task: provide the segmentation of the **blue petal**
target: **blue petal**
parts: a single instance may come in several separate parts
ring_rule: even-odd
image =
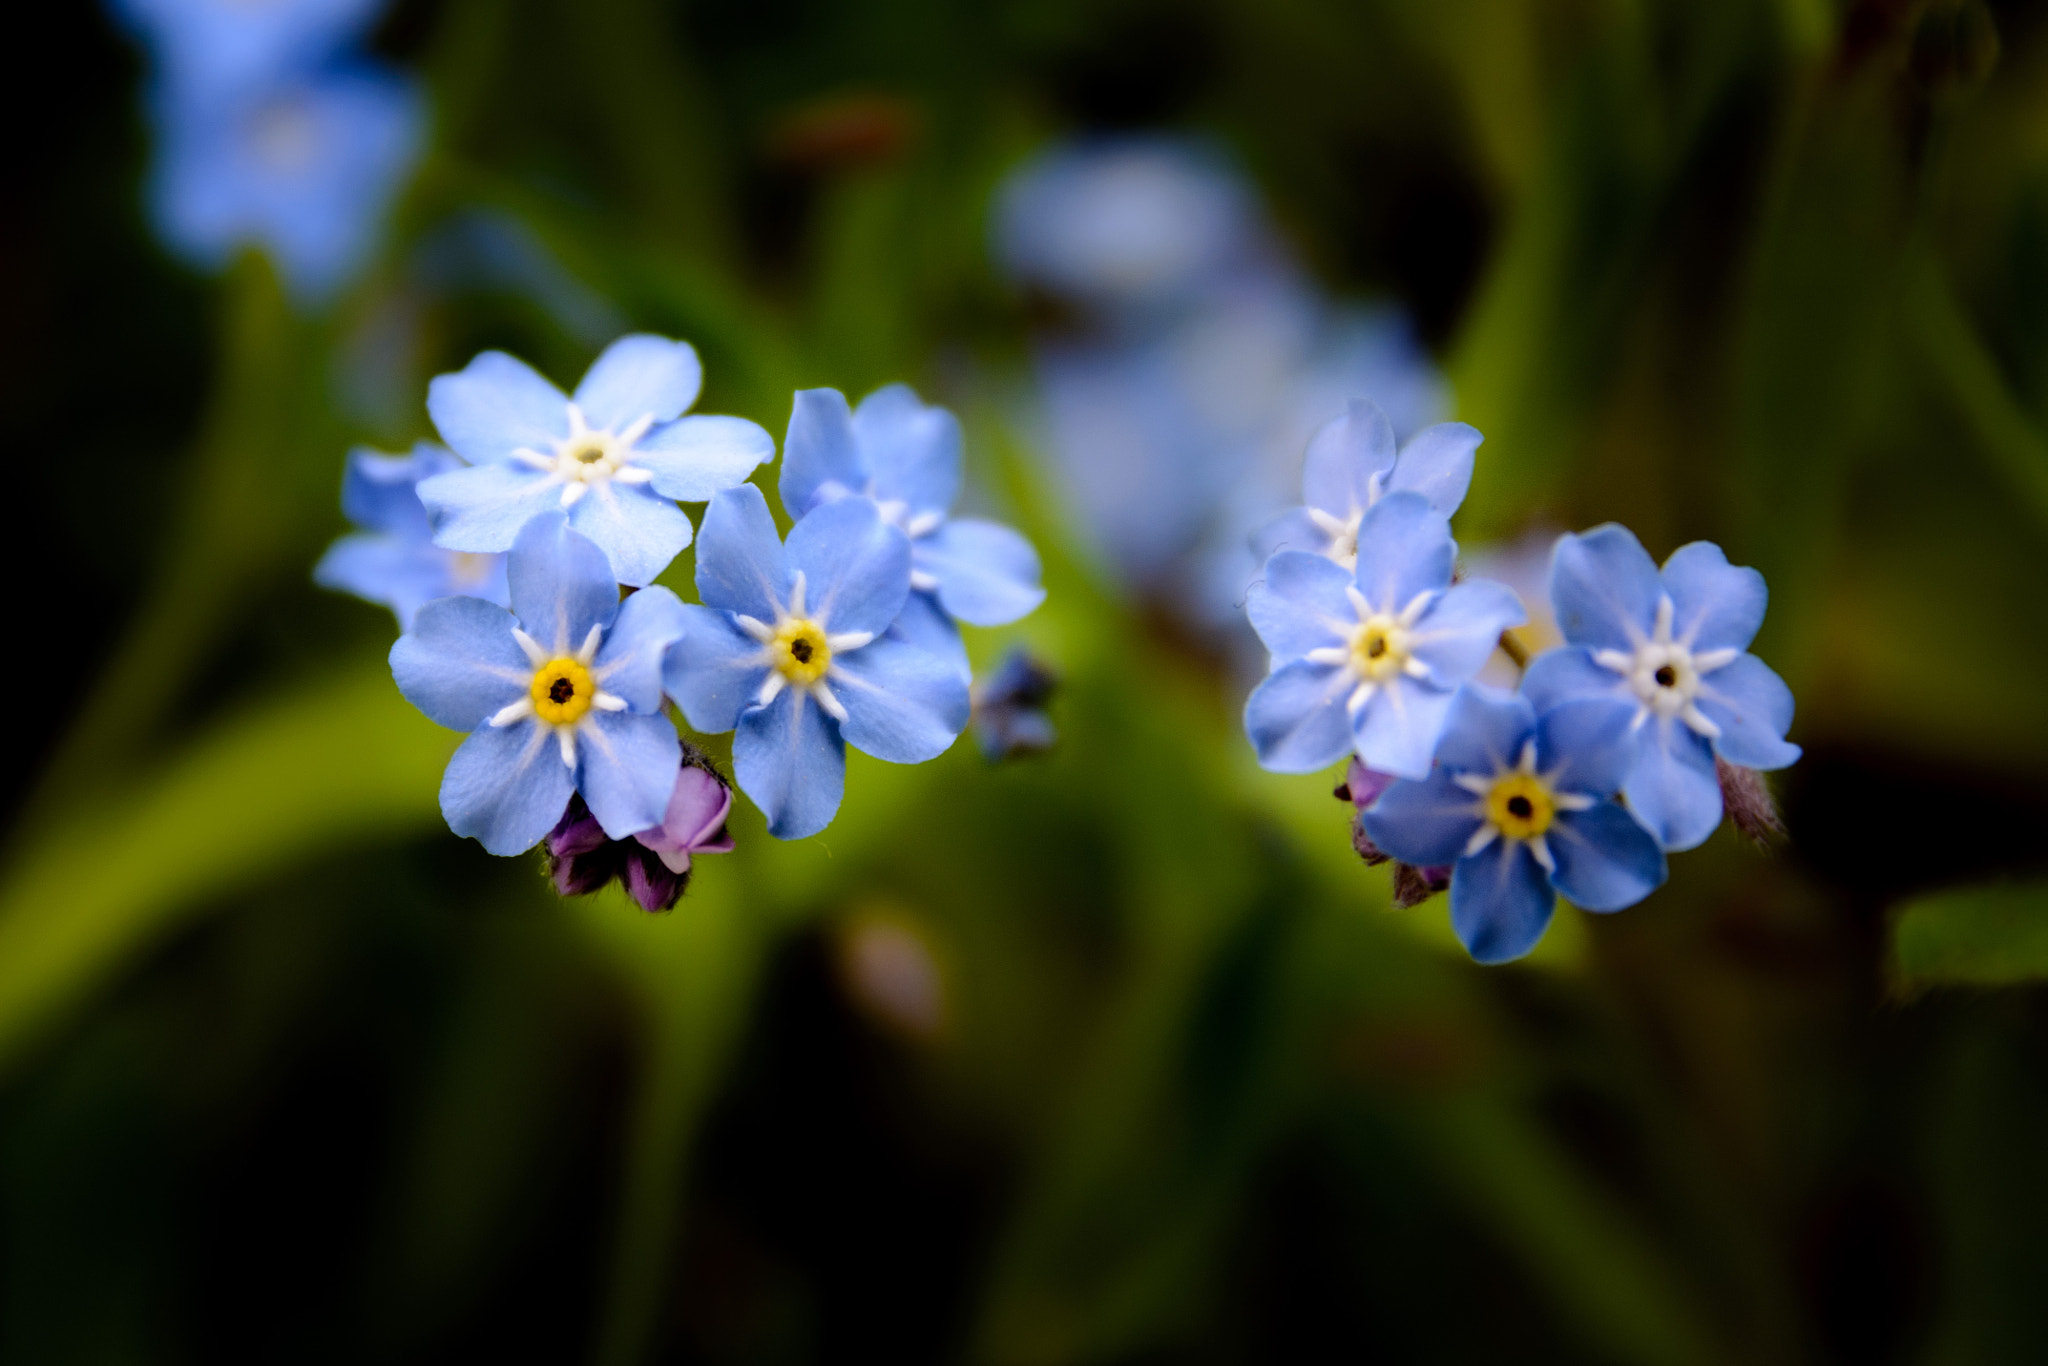
[[[544,454],[553,450],[555,441],[568,435],[567,398],[552,384],[518,359],[497,350],[480,353],[464,370],[435,377],[429,385],[428,410],[445,443],[474,465],[508,460],[516,449],[534,449]]]
[[[1639,755],[1623,792],[1630,809],[1667,850],[1678,851],[1694,848],[1710,836],[1722,818],[1722,799],[1710,744],[1675,719],[1652,717],[1639,731]]]
[[[386,535],[359,534],[341,538],[329,547],[315,567],[312,577],[319,585],[389,607],[397,618],[401,631],[410,630],[415,613],[426,602],[449,594],[441,551]]]
[[[619,840],[661,825],[671,796],[677,784],[681,753],[674,726],[665,715],[594,712],[595,724],[581,726],[577,735],[578,787],[590,809],[609,837]]]
[[[592,627],[608,625],[619,607],[618,587],[602,550],[569,527],[559,512],[534,519],[516,541],[507,564],[512,608],[521,626],[543,647],[565,655],[580,649]]]
[[[700,596],[706,606],[743,614],[772,625],[787,599],[788,575],[783,545],[761,491],[749,483],[716,493],[707,507],[698,541],[695,575]]]
[[[1583,812],[1561,812],[1545,837],[1557,868],[1553,881],[1558,891],[1575,904],[1589,911],[1612,912],[1635,904],[1664,883],[1668,875],[1667,861],[1654,836],[1626,811],[1612,802],[1603,802]]]
[[[549,832],[563,814],[574,786],[573,776],[560,757],[558,747],[549,729],[529,720],[501,728],[485,727],[468,736],[451,759],[440,788],[441,807],[450,828],[458,835],[477,838],[489,852],[502,856],[515,855],[533,846]]]
[[[1282,666],[1257,686],[1247,700],[1243,722],[1263,768],[1276,772],[1307,773],[1327,766],[1343,756],[1352,744],[1350,720],[1343,708],[1356,683],[1344,667],[1295,661]]]
[[[1439,512],[1448,517],[1462,504],[1471,483],[1477,449],[1484,439],[1476,429],[1464,423],[1450,422],[1431,426],[1414,435],[1400,451],[1388,489],[1419,492]]]
[[[1538,711],[1545,711],[1566,701],[1585,697],[1618,698],[1634,702],[1634,697],[1623,676],[1594,662],[1588,649],[1575,646],[1563,646],[1545,652],[1532,661],[1522,679],[1520,689]]]
[[[990,627],[1009,624],[1032,612],[1044,599],[1039,557],[1028,540],[1010,527],[977,519],[953,519],[912,543],[912,566],[938,580],[937,597],[954,617],[978,626]]]
[[[663,661],[671,646],[685,635],[690,619],[681,601],[667,587],[649,587],[632,594],[623,601],[594,661],[597,680],[605,691],[623,698],[634,712],[653,713],[661,708]]]
[[[436,723],[458,731],[474,731],[502,708],[523,696],[531,682],[532,668],[511,634],[512,620],[503,608],[474,598],[456,597],[432,601],[419,611],[412,630],[397,641],[388,655],[395,682],[403,695]]]
[[[846,498],[814,508],[791,529],[786,548],[790,574],[803,573],[806,583],[805,611],[832,632],[884,632],[899,614],[909,592],[910,545],[901,530],[882,521],[873,503],[865,498]]]
[[[1251,548],[1256,560],[1262,563],[1281,550],[1294,550],[1321,556],[1326,554],[1331,544],[1331,537],[1318,527],[1305,508],[1297,508],[1260,527],[1251,537]]]
[[[1760,770],[1782,769],[1798,759],[1802,750],[1781,738],[1789,728],[1794,712],[1794,698],[1788,686],[1763,661],[1745,653],[1723,668],[1703,676],[1696,702],[1703,714],[1721,728],[1721,734],[1713,743],[1717,753],[1731,763]]]
[[[920,763],[944,753],[968,722],[970,707],[968,686],[951,662],[885,636],[863,648],[834,655],[828,683],[849,715],[839,728],[846,743],[877,758],[896,763]]]
[[[1664,589],[1655,564],[1629,530],[1610,522],[1583,534],[1562,536],[1554,549],[1549,589],[1560,632],[1569,643],[1594,648],[1629,650],[1652,631],[1657,603]]]
[[[1412,679],[1398,678],[1380,686],[1353,720],[1353,743],[1361,761],[1374,770],[1412,779],[1427,776],[1455,694]]]
[[[700,415],[683,418],[654,428],[634,446],[631,461],[652,473],[651,487],[663,497],[684,502],[704,502],[716,493],[744,482],[753,470],[774,456],[774,440],[760,425],[737,417]]]
[[[689,543],[693,532],[687,515],[671,501],[644,487],[607,481],[596,485],[568,511],[569,524],[603,550],[618,583],[639,587],[653,582]]]
[[[1404,862],[1420,867],[1453,865],[1482,823],[1478,798],[1453,782],[1450,772],[1440,768],[1423,781],[1395,781],[1360,817],[1368,834],[1381,849]]]
[[[350,451],[344,477],[342,500],[343,513],[357,526],[415,540],[428,540],[430,524],[415,487],[419,481],[461,466],[453,454],[426,442],[420,442],[409,456],[388,456],[363,446]]]
[[[1698,652],[1728,648],[1746,650],[1763,623],[1769,595],[1763,575],[1753,568],[1730,566],[1721,548],[1709,542],[1693,542],[1676,550],[1667,560],[1662,571],[1662,585],[1674,601],[1673,637]]]
[[[528,522],[560,507],[560,486],[546,474],[523,465],[492,463],[454,470],[423,480],[416,489],[433,522],[435,543],[447,549],[475,553],[496,553],[508,550]]]
[[[852,421],[863,464],[874,483],[873,494],[879,500],[905,502],[913,513],[948,512],[959,494],[962,468],[962,434],[956,417],[944,407],[924,405],[907,385],[893,384],[868,395],[853,412]]]
[[[1526,698],[1482,685],[1466,683],[1456,695],[1436,751],[1436,761],[1445,771],[1490,775],[1516,764],[1524,745],[1536,730],[1536,714]]]
[[[1449,690],[1474,676],[1496,650],[1502,631],[1526,623],[1527,616],[1517,595],[1504,584],[1478,578],[1453,585],[1433,601],[1416,623],[1410,650],[1429,669],[1431,681]]]
[[[735,626],[726,612],[693,604],[682,604],[685,626],[683,637],[667,651],[663,672],[664,689],[678,703],[692,728],[702,733],[718,733],[735,729],[742,711],[754,702],[767,673],[761,644]]]
[[[913,590],[906,599],[904,607],[890,627],[887,635],[944,660],[965,680],[972,680],[972,669],[958,626],[933,594]]]
[[[1387,495],[1366,512],[1360,527],[1355,583],[1375,610],[1400,612],[1420,593],[1448,588],[1457,552],[1446,519],[1419,494],[1400,492]]]
[[[1577,698],[1540,713],[1537,724],[1537,770],[1560,791],[1604,798],[1619,790],[1628,779],[1638,758],[1641,728],[1634,723],[1640,709],[1631,702],[1619,699]]]
[[[784,507],[792,517],[801,517],[829,493],[864,493],[872,473],[865,466],[854,431],[851,413],[843,394],[834,388],[797,391],[784,441],[779,491]]]
[[[741,716],[733,744],[735,780],[767,817],[769,833],[781,839],[803,838],[825,828],[836,813],[843,794],[845,770],[844,744],[836,726],[806,695],[786,688],[768,707],[750,709]]]
[[[1534,858],[1520,842],[1497,839],[1487,849],[1454,865],[1450,893],[1451,923],[1474,960],[1486,965],[1511,961],[1529,953],[1544,934],[1555,910],[1555,895]]]
[[[663,423],[678,418],[695,400],[701,387],[702,366],[692,345],[649,334],[633,334],[617,339],[598,357],[579,384],[573,397],[591,428],[619,432],[646,415]]]
[[[1281,551],[1267,561],[1263,574],[1252,582],[1247,591],[1246,610],[1253,627],[1277,661],[1297,659],[1316,649],[1346,646],[1357,623],[1357,613],[1346,592],[1352,581],[1351,573],[1327,558],[1302,551]]]
[[[1375,474],[1385,475],[1396,463],[1395,433],[1385,413],[1369,399],[1352,399],[1343,415],[1322,426],[1311,439],[1304,461],[1303,490],[1305,503],[1345,520],[1371,503],[1370,485]]]

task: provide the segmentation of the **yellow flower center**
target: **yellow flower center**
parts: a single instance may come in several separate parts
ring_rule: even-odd
[[[544,721],[554,725],[573,724],[589,711],[597,690],[587,666],[567,656],[554,658],[534,673],[529,693],[536,713]]]
[[[1547,785],[1532,773],[1514,772],[1502,775],[1487,793],[1485,800],[1487,818],[1508,838],[1526,840],[1543,835],[1553,823],[1556,811],[1556,802]]]
[[[1408,633],[1394,616],[1382,613],[1369,617],[1358,625],[1351,642],[1351,657],[1353,670],[1364,679],[1381,682],[1400,677],[1409,659]]]
[[[831,658],[831,650],[824,631],[809,618],[795,617],[783,620],[768,646],[772,665],[793,685],[807,686],[825,674]]]

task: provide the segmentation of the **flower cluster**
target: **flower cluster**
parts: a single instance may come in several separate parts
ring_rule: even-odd
[[[143,43],[152,61],[148,110],[160,142],[149,195],[157,230],[174,252],[201,268],[218,269],[241,245],[259,245],[269,252],[295,294],[308,300],[327,297],[360,266],[421,147],[425,107],[414,85],[365,57],[358,45],[384,4],[378,0],[110,0],[115,16]]]
[[[1629,532],[1614,524],[1559,538],[1551,555],[1549,595],[1563,643],[1532,660],[1513,693],[1474,681],[1504,635],[1528,620],[1514,591],[1485,579],[1456,580],[1449,522],[1471,481],[1479,433],[1458,423],[1439,424],[1397,447],[1390,423],[1370,402],[1357,402],[1315,435],[1306,458],[1304,504],[1260,535],[1269,557],[1247,600],[1251,622],[1271,654],[1270,672],[1247,700],[1244,726],[1265,768],[1309,773],[1351,756],[1339,793],[1358,807],[1355,843],[1369,862],[1397,859],[1396,899],[1407,905],[1448,885],[1453,928],[1476,960],[1499,963],[1529,953],[1548,925],[1558,894],[1592,912],[1633,906],[1667,879],[1666,854],[1700,845],[1730,811],[1744,831],[1767,831],[1775,819],[1759,771],[1788,766],[1801,752],[1784,738],[1794,712],[1790,689],[1746,648],[1762,625],[1767,595],[1763,578],[1704,541],[1680,548],[1659,568]]]
[[[770,434],[743,418],[688,414],[702,381],[695,349],[661,337],[633,334],[611,344],[568,396],[517,359],[491,351],[431,383],[427,409],[449,450],[424,444],[407,458],[354,453],[344,483],[344,509],[362,531],[339,540],[315,571],[320,582],[393,607],[404,633],[390,652],[393,676],[404,695],[437,723],[468,734],[445,774],[440,802],[451,829],[507,856],[546,842],[552,879],[565,895],[619,881],[647,909],[666,909],[683,893],[694,855],[728,851],[729,785],[697,747],[679,739],[668,701],[700,732],[733,732],[734,777],[782,839],[823,830],[842,802],[846,745],[891,762],[918,763],[944,752],[970,721],[969,673],[958,622],[992,626],[1018,620],[1042,600],[1036,552],[1011,528],[949,515],[961,482],[961,431],[951,414],[894,385],[852,407],[833,389],[799,392],[784,447],[780,499],[795,522],[785,538],[750,475],[776,454]],[[653,583],[695,536],[697,604]],[[698,532],[677,502],[708,503]]]

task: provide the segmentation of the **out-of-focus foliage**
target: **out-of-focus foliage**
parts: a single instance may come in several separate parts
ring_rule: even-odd
[[[800,1],[663,7],[654,0],[407,0],[374,43],[429,91],[432,140],[381,256],[329,310],[300,313],[253,255],[217,283],[181,273],[147,239],[135,61],[90,6],[55,7],[64,33],[17,170],[5,367],[26,519],[52,550],[15,560],[37,603],[17,655],[10,844],[0,888],[0,1358],[10,1362],[450,1359],[767,1362],[854,1355],[1009,1363],[1262,1359],[2009,1362],[2048,1355],[2048,1022],[2029,953],[2048,911],[2031,893],[1945,893],[2039,874],[2048,855],[2048,599],[2048,22],[2034,7],[1969,0]],[[1036,315],[990,268],[986,206],[1005,172],[1049,139],[1087,128],[1191,131],[1231,150],[1324,288],[1406,306],[1487,444],[1457,534],[1469,550],[1529,528],[1626,521],[1656,555],[1703,536],[1766,572],[1775,597],[1758,647],[1800,697],[1785,846],[1766,854],[1723,830],[1641,906],[1601,919],[1568,910],[1528,964],[1482,971],[1458,953],[1440,899],[1393,913],[1385,873],[1359,866],[1328,780],[1261,774],[1237,725],[1242,692],[1210,645],[1096,581],[1016,420]],[[983,669],[1019,642],[1060,672],[1054,752],[991,769],[968,743],[918,769],[854,760],[845,812],[819,840],[777,844],[747,810],[673,915],[648,918],[616,894],[560,902],[526,860],[496,861],[441,827],[432,791],[451,743],[383,685],[390,614],[311,586],[351,443],[401,450],[426,434],[425,381],[493,345],[570,375],[626,327],[689,338],[706,358],[705,409],[783,427],[794,388],[910,382],[963,416],[974,496],[1045,551],[1048,603],[1022,625],[971,641]]]

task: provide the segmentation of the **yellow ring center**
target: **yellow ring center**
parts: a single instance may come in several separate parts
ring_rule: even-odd
[[[1353,669],[1363,678],[1382,682],[1401,676],[1408,661],[1407,633],[1392,617],[1377,615],[1362,623],[1353,635],[1351,649]]]
[[[574,723],[589,711],[596,692],[596,685],[588,669],[574,658],[558,657],[536,671],[531,682],[530,695],[536,714],[549,724],[562,725]]]
[[[1494,783],[1485,800],[1487,818],[1506,836],[1513,839],[1529,839],[1545,834],[1555,819],[1556,803],[1548,787],[1534,775],[1519,772],[1504,775]]]
[[[799,686],[808,685],[824,675],[830,662],[831,650],[824,632],[812,621],[802,618],[792,618],[782,622],[769,646],[772,665],[791,683]]]

